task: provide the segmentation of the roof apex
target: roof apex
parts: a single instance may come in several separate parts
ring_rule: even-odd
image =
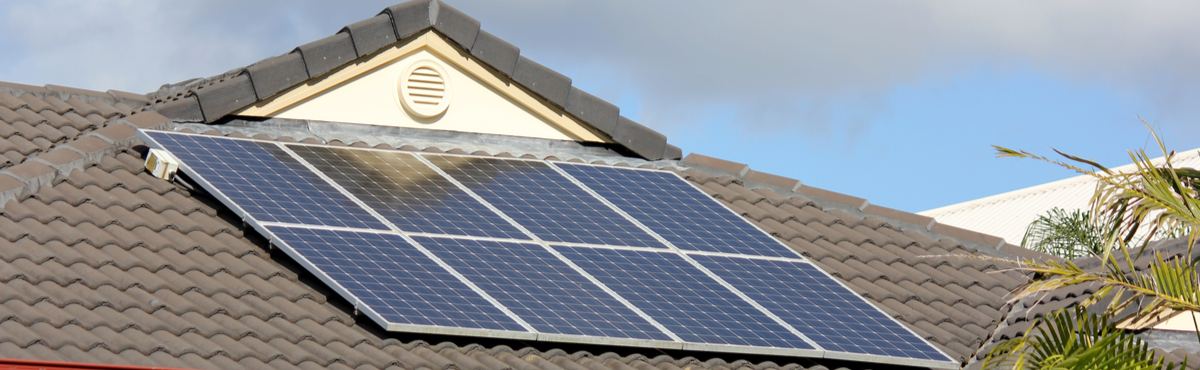
[[[223,120],[242,109],[277,96],[293,87],[318,78],[372,55],[389,46],[410,42],[421,33],[432,30],[504,78],[510,80],[546,104],[563,111],[611,138],[614,143],[628,152],[649,160],[678,159],[680,151],[668,144],[665,136],[647,127],[622,117],[617,106],[571,85],[570,79],[521,55],[517,47],[481,29],[479,21],[440,0],[414,0],[387,7],[373,17],[347,25],[331,36],[304,44],[283,55],[276,56],[208,78],[167,85],[150,94],[155,102],[154,109],[174,120],[211,123]]]

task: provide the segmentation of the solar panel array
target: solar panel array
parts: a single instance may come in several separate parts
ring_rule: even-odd
[[[260,141],[147,130],[142,132],[148,143],[179,158],[183,172],[238,213],[276,245],[387,330],[678,349],[821,357],[935,367],[957,367],[953,360],[802,257],[672,172],[518,159],[433,154]]]

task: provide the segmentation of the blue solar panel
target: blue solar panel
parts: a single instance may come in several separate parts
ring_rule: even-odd
[[[416,241],[432,252],[540,332],[619,338],[670,340],[672,339],[539,245],[532,244],[441,238],[427,238],[417,237]]]
[[[402,230],[411,232],[524,239],[525,235],[499,215],[489,209],[411,154],[402,152],[323,147],[306,145],[288,145],[289,148]]]
[[[354,302],[360,302],[391,330],[412,330],[529,339],[545,333],[595,338],[551,337],[545,339],[596,343],[594,338],[670,341],[672,337],[625,305],[624,300],[683,340],[682,348],[733,350],[725,345],[794,350],[814,349],[796,330],[836,357],[841,353],[954,363],[928,343],[771,237],[672,173],[574,164],[477,157],[434,155],[288,144],[288,148],[404,232],[441,235],[416,238],[420,245],[409,244],[406,237],[389,232],[349,231],[337,227],[384,230],[388,227],[276,144],[227,138],[147,131],[147,136],[181,160],[189,174],[245,212],[249,220],[270,231],[268,236]],[[479,240],[483,238],[529,239],[509,218],[547,242],[659,248],[659,252],[642,249],[556,245],[552,247],[619,296],[615,297],[540,244]],[[693,253],[687,256],[668,251],[656,238],[589,193],[589,188],[675,246],[688,251],[724,252],[747,257]],[[735,288],[726,288],[687,259],[692,258]],[[449,175],[449,179],[419,159],[423,156]],[[284,227],[260,222],[294,223],[313,226]],[[790,257],[797,260],[746,258],[754,256]],[[731,289],[738,290],[757,303],[751,305]],[[455,180],[472,191],[461,190]]]
[[[209,136],[153,132],[147,132],[150,137],[175,156],[193,172],[189,174],[204,179],[258,221],[380,229],[387,227],[274,144]]]
[[[674,174],[666,172],[559,163],[559,167],[680,249],[754,255],[800,258],[797,254],[768,235],[757,229],[747,221],[724,207],[715,200],[696,189]]]
[[[280,227],[268,227],[270,231],[296,252],[308,261],[389,323],[467,328],[525,331],[520,325],[398,235],[373,233]]]
[[[816,342],[827,350],[942,361],[950,360],[922,339],[907,330],[859,297],[808,263],[696,255],[694,259]]]
[[[755,346],[798,349],[811,349],[811,346],[690,264],[677,254],[593,248],[555,247],[561,253],[685,341],[701,343]]]
[[[543,162],[473,157],[426,155],[427,159],[545,241],[652,247],[663,247],[649,235],[560,174]]]

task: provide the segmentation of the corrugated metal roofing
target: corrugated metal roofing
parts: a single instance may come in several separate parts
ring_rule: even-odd
[[[1095,179],[1087,175],[1080,175],[1065,179],[920,212],[919,214],[931,217],[939,222],[1003,238],[1008,243],[1019,245],[1029,224],[1041,215],[1056,207],[1071,210],[1088,208],[1097,184]],[[1178,152],[1172,163],[1178,167],[1200,168],[1200,148]],[[1113,168],[1118,171],[1129,171],[1135,168],[1133,164]],[[1161,164],[1162,156],[1154,160]]]

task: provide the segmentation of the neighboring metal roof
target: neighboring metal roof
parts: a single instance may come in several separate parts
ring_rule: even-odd
[[[1039,216],[1056,207],[1071,210],[1088,208],[1098,182],[1092,177],[1085,174],[982,198],[919,212],[919,214],[933,218],[939,222],[1003,238],[1008,243],[1019,245],[1028,226]],[[1172,164],[1178,167],[1200,168],[1200,148],[1177,152]],[[1121,172],[1134,170],[1135,165],[1129,164],[1113,169]],[[1156,163],[1162,163],[1162,157],[1154,159]]]

